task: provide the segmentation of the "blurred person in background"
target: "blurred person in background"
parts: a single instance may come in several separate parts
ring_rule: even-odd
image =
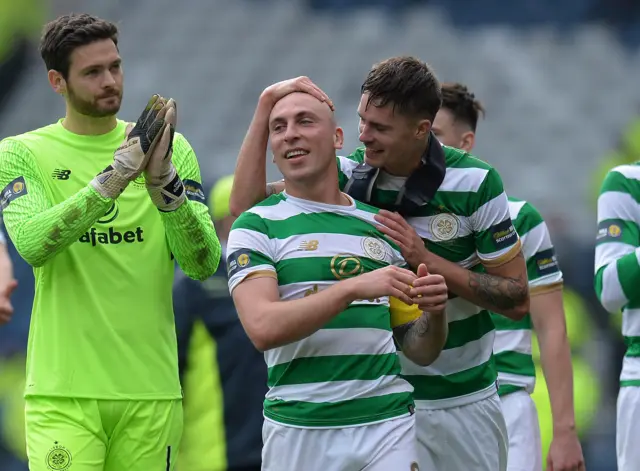
[[[581,446],[577,436],[574,412],[573,373],[563,305],[563,276],[557,261],[548,228],[540,214],[532,204],[509,196],[509,207],[511,218],[522,241],[522,250],[526,260],[531,299],[529,315],[517,322],[493,313],[491,317],[496,327],[494,353],[499,382],[499,392],[508,429],[509,444],[508,471],[541,471],[542,467],[541,439],[537,411],[531,396],[535,386],[535,367],[531,352],[532,346],[532,327],[535,332],[540,346],[540,355],[552,410],[554,435],[547,458],[547,469],[555,471],[577,471],[585,469]],[[475,144],[475,134],[479,115],[484,113],[483,107],[466,86],[458,83],[444,83],[442,87],[443,103],[433,123],[433,133],[442,144],[472,152]]]
[[[46,0],[0,0],[0,113],[2,113],[4,105],[11,94],[22,78],[23,74],[27,67],[29,60],[29,50],[33,42],[37,40],[37,36],[46,15]]]
[[[200,439],[207,440],[198,447],[187,444],[181,454],[188,463],[187,471],[260,471],[261,465],[263,411],[262,403],[267,390],[267,370],[262,353],[255,348],[242,327],[229,292],[226,262],[226,245],[230,229],[236,218],[230,214],[228,205],[234,176],[230,175],[218,180],[211,189],[208,199],[210,211],[222,248],[222,259],[217,272],[210,278],[201,282],[193,280],[181,273],[177,273],[174,291],[174,309],[176,316],[180,372],[185,384],[184,377],[195,361],[207,363],[198,367],[209,374],[216,373],[219,386],[217,392],[193,383],[193,390],[185,385],[185,434],[190,434],[194,440]],[[207,359],[203,356],[193,357],[189,354],[190,345],[196,334],[202,339],[204,332],[195,332],[203,324],[209,338],[200,340],[203,349],[208,349],[213,355]],[[214,408],[222,408],[223,430],[210,430],[217,425],[212,418],[202,420],[203,416],[210,416]],[[224,447],[223,459],[227,464],[214,462],[215,447]],[[187,414],[193,402],[197,402],[198,411],[190,421]],[[195,421],[203,425],[196,425],[197,433],[190,429]],[[214,340],[214,345],[209,344],[210,339]],[[206,382],[213,384],[210,377]]]
[[[9,255],[6,237],[4,231],[0,228],[0,326],[9,322],[13,316],[14,310],[11,299],[11,297],[18,284],[14,276],[13,264]],[[1,208],[3,201],[0,201]]]
[[[62,15],[44,27],[40,50],[51,88],[65,100],[65,117],[43,128],[4,139],[0,145],[0,183],[4,224],[20,255],[34,267],[36,285],[27,356],[26,404],[25,409],[27,446],[30,470],[65,469],[146,470],[156,467],[173,470],[182,433],[182,394],[179,380],[176,338],[171,296],[175,260],[191,277],[204,279],[216,271],[221,249],[202,196],[190,189],[200,187],[200,173],[196,158],[185,137],[175,132],[176,116],[175,103],[154,94],[134,126],[116,118],[122,99],[123,79],[116,24],[85,14]]]
[[[404,257],[414,270],[423,262],[430,273],[443,275],[450,293],[448,307],[449,335],[444,349],[432,366],[420,367],[400,353],[404,376],[414,387],[420,468],[468,471],[471,462],[476,471],[504,471],[507,467],[507,430],[497,389],[497,377],[492,358],[494,327],[488,309],[519,321],[529,310],[527,274],[519,237],[513,226],[501,177],[495,169],[463,151],[442,146],[432,134],[431,127],[442,100],[439,82],[427,64],[413,57],[394,57],[373,65],[361,88],[359,139],[365,145],[346,157],[338,157],[336,162],[340,187],[353,198],[383,209],[375,217],[381,231],[400,247]],[[268,116],[278,97],[298,90],[317,95],[328,101],[328,97],[305,76],[270,86],[262,94],[237,162],[235,184],[231,199],[232,213],[241,212],[272,193],[283,191],[282,183],[269,183],[266,188],[265,150],[268,137]]]
[[[621,329],[627,349],[623,360],[617,404],[616,445],[618,471],[638,471],[640,464],[640,447],[637,442],[640,435],[640,288],[640,165],[636,162],[615,167],[608,172],[601,186],[597,207],[598,232],[596,238],[594,283],[596,294],[602,305],[610,314],[615,314],[622,310],[623,314]]]

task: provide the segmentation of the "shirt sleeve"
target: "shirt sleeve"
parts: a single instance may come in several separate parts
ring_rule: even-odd
[[[18,141],[10,139],[6,139],[0,143],[0,186],[2,190],[0,198],[0,207],[6,229],[18,252],[26,262],[35,267],[41,266],[80,238],[108,209],[113,200],[101,196],[89,185],[61,203],[53,205],[47,195],[46,188],[36,163],[28,148]]]
[[[198,280],[204,280],[216,272],[221,257],[221,246],[209,214],[203,189],[199,166],[194,151],[184,137],[177,132],[174,138],[174,160],[178,174],[183,183],[187,200],[174,211],[161,213],[167,236],[169,246],[178,264],[185,274],[191,278]]]
[[[274,256],[271,242],[263,219],[254,213],[244,212],[233,224],[227,244],[227,263],[229,290],[231,294],[240,283],[249,278],[269,276],[277,279]]]
[[[520,236],[523,254],[526,261],[528,279],[531,294],[554,290],[562,286],[563,280],[563,275],[560,269],[548,228],[539,212],[529,203],[525,203],[514,223],[516,230]]]
[[[477,254],[484,266],[488,267],[499,266],[511,260],[520,252],[521,244],[519,237],[511,220],[507,195],[504,191],[502,180],[495,169],[489,168],[476,194],[471,199],[470,217],[474,234]]]
[[[621,170],[614,169],[605,177],[598,200],[597,214],[598,226],[595,254],[595,291],[600,302],[607,311],[615,313],[629,304],[637,307],[640,303],[640,255],[640,232],[638,217],[640,208],[636,199],[639,192],[638,181],[626,178]]]
[[[341,190],[343,190],[351,177],[354,168],[356,168],[359,164],[363,162],[364,154],[362,149],[357,149],[355,152],[346,157],[342,156],[337,156],[336,161],[338,173],[339,186]]]

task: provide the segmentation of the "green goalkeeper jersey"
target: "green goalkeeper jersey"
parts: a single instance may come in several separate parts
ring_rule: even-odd
[[[101,399],[156,400],[181,398],[181,390],[178,376],[176,339],[172,306],[172,286],[175,257],[187,274],[203,279],[216,269],[220,255],[220,247],[205,206],[198,165],[191,147],[183,136],[175,134],[173,160],[184,184],[189,199],[173,213],[160,213],[150,199],[142,176],[130,184],[117,200],[105,199],[86,184],[113,161],[113,154],[124,138],[126,123],[120,120],[111,132],[101,135],[77,135],[66,130],[59,122],[22,135],[5,139],[0,145],[0,188],[4,188],[1,203],[8,233],[22,256],[34,267],[35,293],[28,347],[26,395],[75,397]],[[194,226],[198,229],[197,236],[188,228]]]

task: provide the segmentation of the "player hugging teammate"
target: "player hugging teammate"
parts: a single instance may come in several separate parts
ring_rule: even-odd
[[[463,149],[442,145],[434,134],[434,124],[443,100],[440,83],[426,64],[412,57],[393,57],[374,66],[361,87],[362,97],[358,108],[360,139],[364,146],[345,157],[340,156],[326,168],[325,187],[336,177],[341,190],[356,202],[377,208],[369,232],[383,234],[381,240],[396,247],[415,275],[442,276],[448,293],[446,307],[447,337],[439,356],[421,365],[399,341],[400,376],[412,385],[415,410],[417,463],[408,468],[401,459],[390,468],[379,465],[376,454],[370,454],[363,463],[356,454],[360,441],[356,424],[289,423],[273,426],[274,416],[266,409],[279,407],[281,384],[289,375],[299,376],[300,385],[294,393],[304,394],[304,407],[289,409],[304,413],[333,406],[336,397],[313,388],[316,379],[302,376],[302,365],[321,352],[320,347],[335,345],[329,335],[320,341],[312,329],[307,334],[319,341],[310,353],[285,339],[277,346],[299,356],[283,358],[266,343],[265,358],[273,374],[265,405],[265,469],[410,469],[456,471],[501,471],[526,468],[508,467],[509,437],[498,389],[496,364],[493,352],[496,335],[494,319],[509,326],[528,322],[530,302],[527,263],[536,254],[552,247],[547,239],[532,240],[538,247],[530,256],[511,220],[519,215],[505,194],[499,172]],[[252,226],[236,226],[236,241],[251,231],[260,233],[261,242],[249,244],[254,252],[245,261],[266,277],[275,277],[280,287],[269,300],[290,299],[292,304],[307,294],[287,279],[283,258],[305,258],[321,254],[305,254],[303,240],[292,239],[292,230],[311,218],[312,209],[299,201],[297,210],[284,209],[284,203],[292,200],[289,189],[295,187],[290,178],[264,186],[266,145],[277,134],[288,143],[284,156],[274,151],[275,162],[303,175],[319,163],[309,148],[306,137],[317,125],[300,106],[286,123],[268,119],[290,94],[305,93],[333,107],[327,96],[305,76],[269,86],[262,94],[238,159],[236,174],[244,177],[236,180],[231,200],[232,210]],[[333,450],[310,458],[307,451],[296,449],[287,452],[288,465],[274,466],[269,458],[286,439],[290,444],[322,428],[330,428],[322,450]],[[325,215],[314,223],[308,238],[318,242],[317,247],[326,247],[327,234],[347,226]],[[334,254],[329,253],[308,276],[336,276]],[[329,288],[325,281],[310,292],[320,306],[329,306]],[[343,359],[368,353],[363,345],[357,352],[354,334],[339,346],[350,345]],[[534,286],[558,286],[559,271],[534,281]],[[354,245],[341,244],[342,260],[362,255]],[[411,299],[430,319],[436,317],[431,304]],[[361,381],[360,377],[338,378],[346,390]],[[396,280],[394,288],[413,291],[398,284],[408,282],[415,287],[423,281]],[[581,469],[561,459],[554,469]],[[343,352],[333,352],[331,359],[340,365]],[[365,444],[375,444],[378,439],[373,432]],[[353,269],[354,280],[367,276]],[[433,323],[424,322],[425,333],[433,329]],[[391,435],[377,446],[393,443]],[[341,144],[341,135],[336,135],[332,145]],[[238,264],[231,281],[242,273]],[[563,443],[568,444],[576,436],[569,434]],[[349,309],[367,297],[360,296]],[[340,370],[332,367],[329,378]],[[335,326],[330,321],[321,331]],[[391,309],[391,323],[397,317]],[[323,210],[339,212],[331,206]],[[288,247],[288,241],[301,245]]]

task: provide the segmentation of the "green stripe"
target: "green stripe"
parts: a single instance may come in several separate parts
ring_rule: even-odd
[[[508,218],[497,223],[485,230],[475,233],[476,249],[479,254],[490,254],[508,249],[514,246],[518,240],[518,236],[517,232],[513,226],[511,221]],[[507,228],[504,227],[508,224]]]
[[[502,315],[495,313],[491,313],[491,317],[494,324],[496,330],[502,331],[523,330],[532,330],[532,324],[530,315],[528,313],[523,319],[516,321],[512,320]]]
[[[246,213],[247,217],[242,217],[234,223],[234,228],[242,228],[258,230],[266,235],[271,239],[284,239],[296,235],[302,235],[311,233],[340,234],[348,235],[353,234],[359,234],[382,238],[383,236],[373,225],[352,215],[345,215],[328,212],[317,212],[319,213],[298,214],[282,220],[271,220],[260,216],[254,213]],[[256,217],[262,221],[262,230],[251,227],[244,227],[250,223],[255,227],[258,223],[252,222]]]
[[[276,268],[279,286],[281,286],[293,283],[311,283],[325,281],[335,281],[339,278],[349,278],[381,268],[388,266],[387,262],[374,260],[364,257],[358,257],[346,255],[342,257],[312,257],[294,258],[286,259],[276,263]]]
[[[402,376],[414,386],[414,400],[436,400],[452,398],[466,395],[483,390],[495,383],[497,376],[493,360],[490,360],[480,365],[467,370],[449,375],[441,376],[413,375],[404,375]]]
[[[508,384],[504,384],[500,383],[498,390],[498,395],[502,397],[503,396],[519,391],[521,391],[525,390],[525,388],[521,386],[517,386]]]
[[[338,381],[363,380],[375,380],[384,376],[400,374],[400,365],[397,353],[375,355],[343,355],[297,358],[289,362],[273,366],[268,369],[268,387]]]
[[[496,354],[495,355],[495,361],[496,367],[499,372],[531,377],[535,377],[535,366],[531,355],[521,353],[512,351],[506,351]]]
[[[324,325],[322,329],[337,329],[360,328],[371,328],[383,330],[391,332],[390,318],[390,314],[388,306],[382,305],[352,305]]]
[[[620,382],[620,386],[623,387],[640,387],[640,380],[621,380]]]
[[[240,250],[235,252],[228,257],[228,260],[237,260],[237,258],[240,254],[248,252],[249,258],[249,264],[244,268],[250,268],[255,267],[261,265],[269,265],[273,266],[274,263],[271,258],[260,252],[255,250],[240,249]],[[235,271],[237,272],[241,271],[242,267],[239,269]]]
[[[468,234],[470,235],[455,238],[444,243],[438,243],[425,239],[423,241],[429,251],[451,262],[457,263],[465,260],[475,253],[476,249],[476,241],[473,234]]]
[[[480,313],[465,319],[450,322],[448,325],[449,330],[444,349],[450,349],[464,346],[470,342],[478,340],[488,333],[494,330],[494,325],[492,320],[488,311],[481,311]]]
[[[618,273],[618,278],[623,292],[628,300],[638,297],[638,286],[640,286],[640,268],[635,251],[620,258],[616,261]]]
[[[525,201],[524,204],[521,208],[516,218],[513,223],[518,233],[521,237],[543,223],[543,219],[540,214],[532,205]],[[509,201],[513,201],[515,200],[509,197]],[[516,202],[522,202],[521,200]]]
[[[634,179],[630,179],[624,176],[623,174],[616,171],[611,171],[606,176],[601,187],[600,194],[611,191],[628,193],[636,202],[640,203],[640,181]]]
[[[606,267],[607,266],[603,266],[597,272],[594,280],[595,290],[598,300],[602,301],[603,279],[603,273]]]
[[[298,401],[276,401],[264,400],[264,407],[265,416],[271,420],[292,425],[312,427],[341,427],[381,421],[408,414],[413,407],[413,401],[410,393],[395,393],[382,396],[344,401],[333,403],[314,403]]]
[[[640,337],[636,336],[625,336],[624,341],[627,348],[625,356],[630,357],[640,357]]]
[[[280,193],[272,195],[256,205],[257,206],[263,206],[265,207],[274,206],[280,203],[286,199],[285,195],[283,193]]]

